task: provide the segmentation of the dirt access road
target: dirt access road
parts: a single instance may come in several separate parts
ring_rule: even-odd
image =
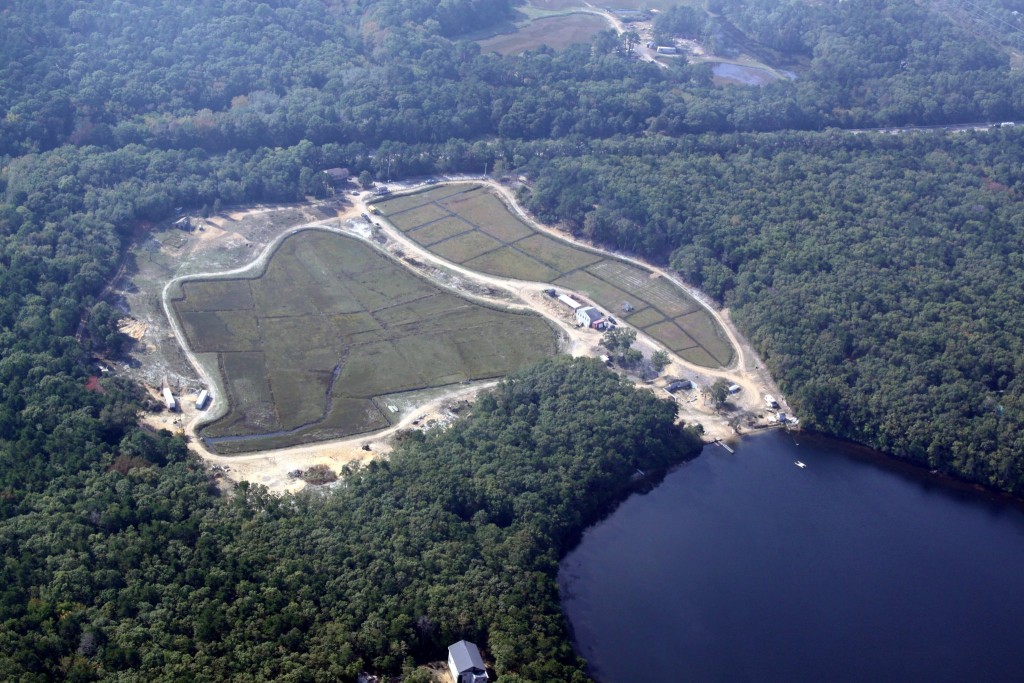
[[[361,465],[390,452],[392,448],[391,442],[396,432],[423,426],[444,425],[458,418],[452,408],[464,401],[472,401],[479,392],[494,387],[498,382],[491,381],[465,387],[422,405],[391,427],[371,434],[274,450],[227,456],[211,453],[197,438],[196,429],[210,418],[195,408],[194,400],[181,401],[181,413],[147,414],[142,421],[153,428],[184,432],[189,438],[189,448],[202,458],[226,485],[243,481],[261,484],[276,493],[297,492],[307,485],[292,473],[317,465],[325,465],[338,474],[346,465]]]
[[[603,17],[620,36],[628,30],[635,30],[641,38],[640,43],[634,47],[634,51],[641,60],[650,62],[662,68],[668,68],[667,64],[657,60],[655,51],[647,47],[646,43],[651,39],[652,30],[650,21],[640,22],[632,29],[627,29],[625,23],[608,10],[597,7],[588,2],[584,2],[585,9],[580,9],[581,12],[593,14]]]

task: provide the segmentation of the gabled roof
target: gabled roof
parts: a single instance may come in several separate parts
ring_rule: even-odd
[[[473,643],[465,640],[461,640],[448,647],[449,654],[458,672],[460,673],[471,671],[477,673],[484,673],[486,670],[477,646]]]
[[[327,175],[333,180],[344,180],[348,178],[350,174],[348,168],[332,168],[322,171]]]

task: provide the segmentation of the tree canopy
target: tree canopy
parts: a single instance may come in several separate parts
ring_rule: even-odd
[[[668,261],[684,277],[730,307],[736,321],[756,345],[806,426],[861,442],[919,463],[1007,490],[1024,491],[1020,436],[1024,427],[1024,391],[1020,369],[1024,320],[1014,302],[1024,295],[1024,273],[1018,259],[1024,245],[1020,135],[1014,128],[980,133],[903,135],[779,134],[662,141],[601,143],[589,154],[546,158],[538,168],[532,207],[543,217],[564,222],[589,239]]]
[[[256,201],[297,201],[323,190],[320,170],[341,165],[363,179],[508,169],[530,177],[522,198],[536,215],[594,241],[668,265],[732,310],[808,426],[1018,494],[1024,489],[1023,315],[1022,133],[1016,128],[957,133],[847,134],[838,129],[1024,119],[1024,77],[1001,48],[1019,32],[1002,29],[993,41],[945,4],[892,0],[829,2],[714,0],[706,12],[678,7],[656,17],[659,38],[697,35],[721,53],[745,51],[794,75],[758,88],[717,85],[710,66],[678,59],[668,69],[634,58],[635,36],[597,35],[590,44],[502,58],[458,37],[505,21],[513,10],[508,0],[234,0],[226,2],[11,0],[0,14],[0,451],[0,676],[6,679],[352,680],[363,669],[396,674],[437,656],[447,638],[475,637],[507,681],[583,680],[584,667],[569,648],[552,578],[556,562],[582,528],[622,495],[634,470],[663,467],[693,453],[695,442],[671,426],[672,406],[631,390],[593,363],[560,359],[513,378],[476,404],[471,419],[441,435],[407,437],[392,459],[348,474],[328,494],[278,498],[249,485],[222,499],[181,440],[137,427],[142,392],[122,379],[91,380],[90,353],[118,353],[117,309],[101,296],[133,238],[183,205],[196,212]],[[980,0],[997,17],[1013,16],[995,1]]]
[[[73,677],[83,681],[122,675],[146,679],[353,680],[359,671],[408,672],[416,662],[443,659],[446,645],[465,637],[482,645],[503,680],[584,681],[583,665],[568,645],[555,582],[558,561],[586,526],[628,491],[635,470],[656,471],[696,454],[700,441],[673,425],[676,405],[635,389],[595,360],[561,357],[515,375],[476,402],[469,416],[447,431],[406,437],[389,459],[346,474],[343,486],[327,492],[275,498],[258,486],[241,485],[230,501],[211,496],[209,475],[185,456],[180,440],[136,432],[120,447],[134,461],[110,467],[110,455],[90,470],[57,478],[0,525],[0,547],[4,552],[0,673],[5,679]]]

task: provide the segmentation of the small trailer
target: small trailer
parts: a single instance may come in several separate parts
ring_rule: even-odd
[[[168,386],[164,385],[162,389],[162,396],[164,400],[165,406],[168,411],[175,411],[177,408],[177,402]]]

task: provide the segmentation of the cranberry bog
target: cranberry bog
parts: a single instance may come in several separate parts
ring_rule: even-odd
[[[433,254],[471,270],[503,278],[552,284],[587,296],[607,313],[636,327],[689,362],[708,368],[725,367],[735,360],[734,348],[713,316],[682,288],[659,274],[636,263],[550,235],[525,222],[486,186],[476,183],[457,183],[438,186],[378,201],[375,206],[390,223]]]
[[[229,406],[223,414],[198,430],[208,449],[225,454],[271,449],[376,431],[390,426],[395,416],[389,408],[388,396],[502,376],[557,352],[557,332],[541,316],[478,303],[420,277],[375,248],[355,238],[321,230],[302,230],[282,240],[259,273],[242,276],[184,279],[170,293],[172,309],[191,351],[205,366],[218,372]]]

